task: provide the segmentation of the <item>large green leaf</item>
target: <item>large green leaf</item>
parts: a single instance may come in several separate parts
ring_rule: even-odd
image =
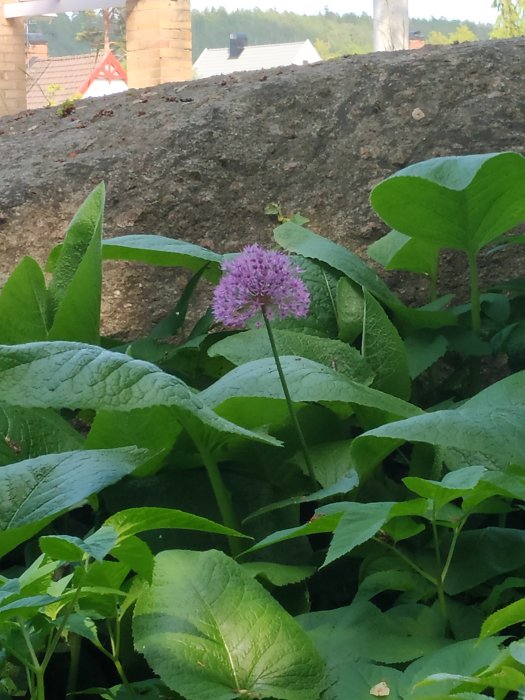
[[[455,595],[468,590],[495,577],[504,575],[525,565],[525,531],[512,528],[504,528],[488,527],[480,530],[463,531],[459,537],[449,571],[445,583],[445,589],[448,594]]]
[[[421,605],[394,608],[385,614],[369,601],[358,601],[346,607],[326,611],[310,613],[300,616],[298,620],[314,642],[329,667],[336,667],[360,658],[390,664],[410,661],[448,645],[451,641],[446,639],[442,623],[437,612]]]
[[[471,639],[450,644],[439,650],[424,656],[408,666],[398,687],[402,700],[446,700],[446,698],[461,698],[463,694],[455,695],[450,692],[461,684],[459,682],[451,680],[448,687],[432,689],[418,685],[429,676],[438,673],[453,673],[473,675],[489,666],[499,654],[499,646],[501,639],[492,638],[480,641],[476,639]],[[462,697],[471,699],[467,693]]]
[[[458,408],[432,412],[385,425],[365,433],[354,441],[352,449],[354,458],[359,461],[366,457],[367,443],[389,439],[392,448],[398,443],[391,440],[422,442],[463,451],[470,459],[470,464],[477,464],[495,468],[503,468],[510,463],[525,464],[525,372],[519,372],[496,383],[481,392]]]
[[[0,556],[4,554],[33,535],[59,514],[78,505],[89,496],[97,492],[135,470],[147,456],[144,450],[130,447],[112,450],[78,451],[46,455],[0,468],[0,491],[3,495],[0,505]]]
[[[277,348],[280,355],[295,355],[306,358],[335,369],[341,374],[351,378],[357,382],[368,385],[372,382],[373,373],[359,352],[348,344],[335,339],[323,338],[291,331],[275,329],[273,332]],[[213,357],[219,355],[226,358],[235,365],[240,365],[250,361],[273,356],[271,345],[265,328],[243,332],[229,336],[217,342],[208,350],[208,354]]]
[[[395,416],[419,414],[419,409],[397,398],[360,384],[324,365],[303,358],[292,356],[282,356],[281,363],[293,402],[330,402],[371,407]],[[244,403],[255,397],[284,400],[283,390],[273,358],[266,358],[244,364],[236,368],[199,394],[208,405],[214,407],[242,397]]]
[[[385,282],[360,258],[352,252],[309,230],[291,222],[286,222],[275,229],[274,237],[278,244],[285,249],[308,258],[312,258],[325,263],[345,274],[352,281],[370,291],[377,298],[386,303],[398,304],[398,299],[389,289]]]
[[[438,246],[462,250],[472,255],[477,253],[485,245],[525,220],[525,158],[517,153],[507,152],[478,155],[443,157],[425,161],[408,167],[388,178],[374,188],[371,197],[372,207],[393,228],[405,234]]]
[[[412,238],[393,229],[383,237],[369,246],[367,251],[371,258],[389,270],[405,270],[425,274],[434,279],[437,277],[439,246],[416,238]]]
[[[163,372],[154,365],[93,346],[77,343],[56,342],[52,343],[36,343],[17,346],[0,346],[0,394],[6,403],[22,407],[41,407],[125,411],[156,406],[172,406],[180,422],[187,426],[190,422],[194,427],[202,424],[217,431],[277,444],[272,438],[248,431],[218,416],[181,380]]]
[[[10,275],[0,293],[0,343],[13,344],[44,340],[47,340],[46,309],[46,289],[44,275],[38,263],[30,257],[24,257]]]
[[[166,406],[154,406],[147,408],[130,410],[126,412],[101,410],[97,412],[86,440],[86,448],[91,449],[109,448],[126,446],[132,444],[149,450],[151,457],[137,472],[138,477],[153,473],[161,467],[167,455],[173,446],[177,437],[181,431],[181,426],[176,419],[176,410]]]
[[[100,183],[87,198],[75,215],[69,227],[62,247],[54,268],[53,277],[48,289],[49,340],[67,340],[91,343],[98,343],[100,339],[100,320],[102,269],[101,245],[105,195],[104,183]]]
[[[286,700],[318,700],[323,673],[323,664],[314,647],[300,627],[254,579],[229,557],[217,551],[201,552],[179,550],[157,554],[152,583],[139,597],[135,609],[133,626],[135,646],[144,655],[154,671],[171,688],[190,700],[230,700],[240,697],[276,698]]]
[[[16,461],[39,456],[43,454],[69,451],[83,447],[83,437],[63,418],[51,409],[29,408],[18,408],[0,403],[0,465],[10,464]],[[127,446],[134,441],[127,441]]]
[[[363,330],[364,303],[363,294],[363,288],[350,281],[347,277],[341,277],[338,282],[336,290],[336,306],[337,312],[338,334],[339,338],[346,343],[353,343]]]
[[[371,294],[364,289],[364,310],[362,344],[362,354],[365,360],[375,373],[374,384],[375,388],[408,401],[411,388],[406,350],[397,330],[381,306]]]
[[[201,269],[204,264],[209,263],[204,276],[211,281],[217,281],[220,277],[220,267],[222,256],[210,250],[191,243],[154,234],[133,234],[103,240],[103,259],[124,260],[129,260],[161,266],[174,266],[187,268],[195,272]]]
[[[277,242],[286,250],[323,262],[346,275],[352,281],[368,290],[377,299],[391,309],[402,319],[418,327],[440,327],[444,325],[455,325],[457,320],[451,313],[424,309],[413,309],[406,307],[370,267],[356,255],[343,247],[325,238],[291,222],[287,222],[275,229],[274,236]]]
[[[307,286],[310,296],[310,306],[307,316],[303,318],[296,318],[276,319],[271,323],[274,328],[290,330],[297,332],[324,337],[333,337],[337,334],[336,311],[334,301],[337,282],[339,274],[330,268],[306,257],[293,255],[290,260],[301,270],[300,277]]]

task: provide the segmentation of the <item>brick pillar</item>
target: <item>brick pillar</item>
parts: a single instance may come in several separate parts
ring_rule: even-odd
[[[26,109],[26,90],[24,18],[5,19],[3,9],[4,0],[0,0],[0,116],[17,113]]]
[[[192,76],[192,48],[190,0],[128,0],[126,30],[128,84],[130,88],[139,88],[171,82],[191,80]]]

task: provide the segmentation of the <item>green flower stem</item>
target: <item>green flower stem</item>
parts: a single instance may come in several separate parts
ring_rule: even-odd
[[[80,657],[81,645],[82,639],[80,635],[70,632],[68,635],[68,639],[70,652],[70,662],[67,683],[67,694],[74,693],[76,690],[78,675]]]
[[[63,633],[70,615],[72,614],[80,597],[80,595],[87,572],[89,564],[89,557],[86,557],[83,564],[83,568],[78,581],[73,597],[67,606],[66,605],[65,613],[57,630],[54,636],[48,644],[41,666],[43,673],[44,673],[58,644]]]
[[[188,425],[184,424],[184,427],[190,436],[197,448],[207,473],[217,504],[221,517],[223,525],[235,530],[240,531],[240,527],[234,510],[231,495],[225,485],[216,461],[210,452],[203,444]],[[231,553],[235,557],[242,553],[243,549],[237,538],[233,537],[227,537]]]
[[[474,253],[469,253],[468,256],[469,261],[470,281],[471,311],[471,325],[472,329],[476,334],[479,333],[480,327],[480,321],[481,313],[479,283],[478,274],[477,255]]]
[[[35,651],[25,624],[24,620],[20,619],[19,618],[18,623],[32,662],[31,666],[31,670],[36,681],[36,689],[32,678],[29,684],[30,694],[30,700],[45,700],[44,670],[37,657]]]
[[[298,437],[301,449],[310,478],[313,484],[317,486],[317,481],[307,445],[291,398],[280,360],[279,354],[277,349],[272,329],[264,307],[262,308],[262,314],[268,335],[272,351],[283,390],[286,400],[290,416]]]
[[[441,574],[441,580],[444,585],[444,583],[446,578],[450,567],[457,543],[460,534],[466,522],[467,518],[465,518],[458,526],[454,531],[451,544],[449,550],[446,561]]]

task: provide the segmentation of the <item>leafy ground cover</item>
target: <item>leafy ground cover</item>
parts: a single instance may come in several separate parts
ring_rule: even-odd
[[[81,207],[44,271],[29,256],[17,264],[0,295],[0,698],[137,698],[334,700],[388,697],[394,700],[525,698],[525,645],[523,638],[525,571],[525,348],[524,279],[504,280],[487,290],[478,287],[478,257],[524,241],[511,231],[525,219],[525,159],[515,152],[436,159],[410,166],[376,186],[371,205],[393,230],[370,247],[370,256],[386,268],[414,271],[428,277],[429,303],[420,308],[407,307],[362,258],[308,229],[304,217],[286,219],[275,229],[275,252],[255,246],[229,257],[180,241],[145,234],[103,240],[104,186],[99,184]],[[126,343],[99,335],[103,258],[130,260],[190,269],[195,274],[168,315],[145,337]],[[464,251],[471,292],[468,304],[439,296],[439,253],[444,247]],[[194,290],[203,278],[217,284],[213,306],[190,330],[183,330]],[[505,378],[488,384],[486,368],[505,366]]]

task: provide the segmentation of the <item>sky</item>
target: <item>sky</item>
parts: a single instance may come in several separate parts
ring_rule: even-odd
[[[203,10],[207,8],[223,6],[228,12],[237,9],[253,9],[257,7],[262,10],[273,9],[284,11],[296,12],[302,14],[315,14],[322,13],[327,6],[330,11],[342,14],[348,12],[372,14],[373,0],[192,0],[191,5],[193,10]],[[475,22],[493,23],[496,17],[496,11],[492,6],[492,0],[408,0],[410,16],[416,18],[433,17],[445,17],[449,19],[471,20]]]

